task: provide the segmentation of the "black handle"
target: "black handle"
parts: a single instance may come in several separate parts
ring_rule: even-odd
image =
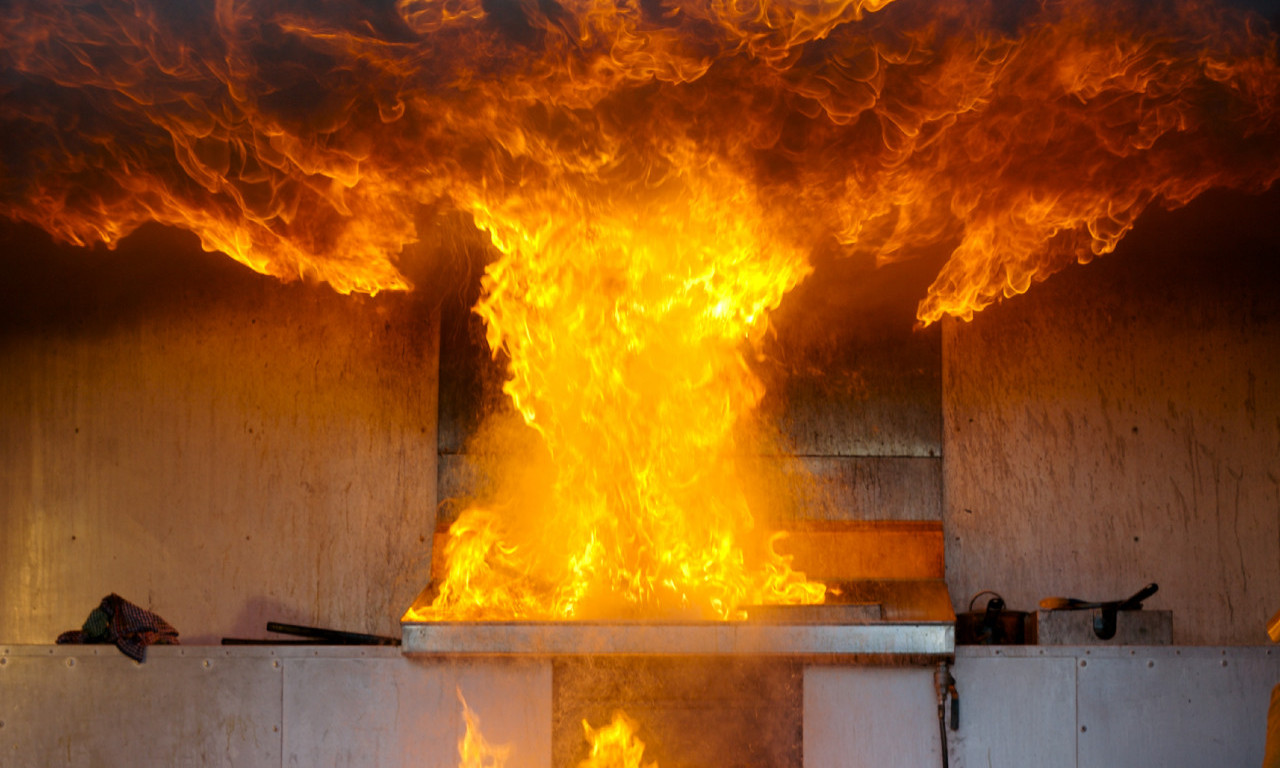
[[[1103,604],[1093,618],[1093,630],[1096,637],[1102,640],[1110,640],[1115,636],[1117,628],[1117,615],[1118,605],[1114,603]]]
[[[1122,602],[1118,606],[1118,610],[1136,610],[1141,608],[1143,601],[1150,597],[1158,591],[1158,584],[1154,583],[1150,583],[1141,590]]]
[[[310,638],[332,644],[359,645],[400,645],[400,639],[376,635],[347,632],[329,629],[287,624],[275,622],[268,622],[266,631]]]

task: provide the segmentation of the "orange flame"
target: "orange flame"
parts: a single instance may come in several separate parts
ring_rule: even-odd
[[[0,211],[72,243],[116,242],[145,221],[179,226],[261,273],[328,282],[344,293],[408,288],[397,258],[417,237],[421,210],[447,207],[470,214],[497,247],[479,307],[491,347],[512,361],[506,391],[555,464],[541,489],[527,497],[482,499],[458,521],[447,580],[433,609],[415,608],[409,618],[538,617],[671,613],[730,618],[751,601],[818,601],[823,592],[778,558],[753,566],[741,553],[754,521],[736,481],[737,431],[761,396],[747,362],[774,306],[809,272],[808,253],[832,244],[892,262],[943,244],[952,252],[917,309],[921,323],[972,314],[1067,267],[1113,250],[1148,205],[1180,206],[1212,186],[1262,191],[1280,177],[1280,75],[1275,34],[1258,18],[1196,0],[1003,2],[849,0],[819,3],[562,0],[505,4],[463,0],[399,0],[393,5],[267,0],[14,0],[0,12]]]
[[[971,313],[1074,262],[1109,251],[1148,204],[1181,205],[1211,186],[1262,189],[1276,180],[1277,69],[1275,36],[1261,19],[1195,0],[1154,3],[1065,0],[1043,4],[861,0],[819,3],[621,3],[581,0],[489,8],[476,0],[398,0],[393,9],[338,2],[122,0],[16,0],[0,11],[0,135],[4,140],[2,212],[74,243],[115,243],[146,220],[191,229],[205,243],[266,274],[327,281],[343,292],[406,288],[395,257],[417,238],[417,207],[442,202],[499,220],[544,198],[595,195],[588,207],[645,195],[655,178],[726,167],[806,245],[832,235],[850,248],[871,249],[887,260],[910,257],[922,244],[959,242],[920,310],[922,321]]]

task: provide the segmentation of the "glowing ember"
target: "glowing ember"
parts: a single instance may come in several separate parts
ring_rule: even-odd
[[[408,288],[396,262],[426,208],[468,212],[497,246],[479,306],[492,348],[510,357],[509,397],[539,439],[548,470],[518,494],[479,500],[458,519],[449,548],[449,573],[434,606],[414,608],[409,619],[683,614],[732,619],[749,602],[815,602],[823,592],[775,557],[750,564],[742,553],[754,523],[737,481],[735,434],[762,394],[746,363],[771,311],[808,272],[808,253],[834,244],[887,261],[911,258],[937,244],[952,252],[917,312],[922,323],[971,314],[1066,267],[1112,250],[1149,204],[1182,205],[1213,185],[1261,191],[1280,175],[1280,77],[1275,36],[1262,20],[1199,2],[946,2],[702,3],[553,1],[515,4],[399,0],[395,5],[214,0],[209,4],[153,0],[15,2],[0,10],[0,211],[73,243],[116,242],[145,221],[177,225],[261,273],[328,282],[343,292]]]

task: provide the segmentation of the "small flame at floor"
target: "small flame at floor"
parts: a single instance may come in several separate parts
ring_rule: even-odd
[[[645,744],[635,735],[639,725],[622,712],[615,713],[610,723],[595,729],[584,719],[583,724],[586,739],[590,746],[589,756],[578,764],[578,768],[659,768],[656,762],[642,763]],[[488,743],[481,732],[479,718],[467,704],[460,690],[457,695],[462,704],[466,728],[465,734],[459,741],[459,768],[504,768],[512,751],[510,745],[495,746]]]
[[[480,731],[480,722],[478,717],[468,705],[460,689],[456,692],[462,705],[466,729],[464,736],[458,742],[460,768],[504,768],[512,748],[507,745],[495,746],[488,743]]]

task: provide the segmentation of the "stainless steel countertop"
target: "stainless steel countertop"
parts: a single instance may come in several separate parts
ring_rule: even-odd
[[[633,622],[424,622],[402,624],[402,652],[406,654],[441,655],[761,655],[826,658],[840,661],[843,657],[952,655],[954,651],[954,623],[878,623],[835,625],[794,625],[739,622],[663,623]]]
[[[589,655],[764,655],[851,662],[878,658],[887,660],[954,655],[955,648],[955,618],[944,581],[936,580],[863,582],[841,585],[840,602],[826,606],[770,607],[754,620],[726,622],[702,621],[536,621],[402,622],[402,652],[409,655],[540,656]],[[878,604],[879,611],[867,611],[859,604]],[[794,620],[787,620],[788,610],[794,611]]]

